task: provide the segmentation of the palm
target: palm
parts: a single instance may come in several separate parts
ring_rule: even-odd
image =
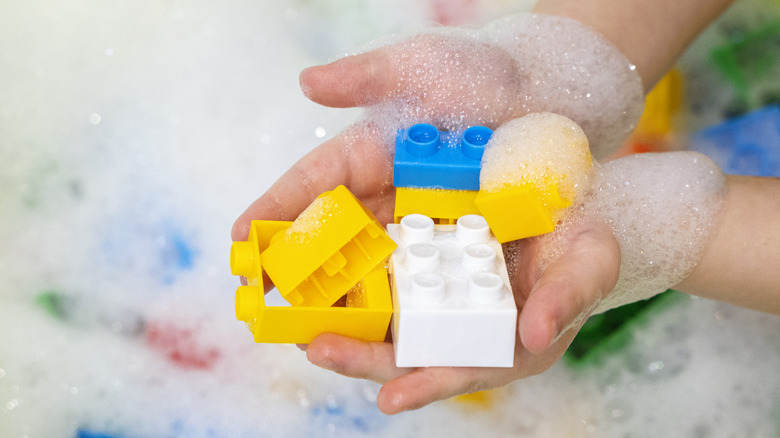
[[[602,226],[584,224],[564,235],[560,258],[549,266],[539,266],[538,257],[549,246],[546,238],[530,238],[505,246],[513,288],[520,313],[514,368],[435,368],[401,369],[395,367],[392,344],[369,343],[330,334],[321,335],[308,346],[307,356],[313,363],[348,376],[384,382],[377,404],[384,412],[393,413],[420,407],[437,400],[468,392],[500,386],[516,379],[540,373],[553,364],[564,352],[577,330],[561,331],[574,323],[575,327],[598,299],[614,287],[620,260],[619,249],[612,234]],[[316,102],[332,107],[347,107],[388,102],[398,99],[413,102],[414,113],[401,115],[403,120],[432,122],[446,128],[460,127],[464,124],[481,124],[493,127],[520,115],[503,93],[516,87],[511,62],[505,65],[480,62],[459,65],[456,72],[446,62],[434,67],[428,74],[438,75],[449,68],[451,75],[431,80],[431,90],[421,90],[407,80],[415,67],[416,53],[429,54],[443,48],[440,35],[414,42],[416,46],[397,45],[302,72],[301,82],[309,97]],[[233,240],[245,240],[252,219],[293,220],[320,194],[343,183],[384,223],[392,221],[395,193],[392,181],[392,153],[386,138],[376,134],[369,117],[321,145],[300,160],[238,218],[233,229]],[[477,90],[462,82],[475,75],[488,78]],[[481,52],[498,60],[507,55],[486,50]],[[474,100],[476,94],[498,104],[488,105]],[[448,105],[442,105],[441,95],[448,97]]]

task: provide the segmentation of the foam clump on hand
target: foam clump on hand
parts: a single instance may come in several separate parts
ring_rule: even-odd
[[[500,19],[485,27],[485,33],[491,42],[507,50],[518,63],[518,72],[522,79],[522,92],[525,98],[524,109],[536,112],[547,111],[564,115],[575,121],[586,133],[591,147],[592,155],[598,159],[606,158],[618,148],[635,127],[644,107],[644,90],[635,66],[611,43],[601,35],[577,21],[566,17],[535,14],[519,14]]]
[[[611,294],[602,302],[597,310],[602,311],[630,302],[648,298],[677,284],[687,277],[698,263],[719,219],[725,193],[725,178],[721,170],[707,157],[699,153],[685,151],[679,152],[634,155],[606,163],[595,178],[596,184],[583,203],[583,216],[588,220],[603,220],[610,226],[621,247],[621,267],[617,285]]]
[[[691,151],[631,155],[602,165],[590,159],[587,140],[577,124],[566,117],[550,113],[535,113],[506,123],[495,132],[483,156],[480,179],[481,189],[489,191],[531,183],[540,188],[552,181],[558,185],[562,198],[575,201],[571,206],[557,212],[558,223],[555,231],[540,237],[539,267],[543,270],[566,252],[569,240],[584,227],[603,224],[609,227],[620,246],[621,264],[616,287],[593,308],[598,312],[653,296],[679,283],[686,278],[698,263],[718,221],[725,194],[725,178],[720,169],[706,156]]]
[[[379,50],[387,56],[387,64],[380,66],[386,71],[379,81],[391,78],[396,82],[385,84],[386,94],[364,102],[369,108],[367,117],[376,127],[387,127],[388,145],[396,129],[419,123],[430,123],[444,130],[461,131],[472,125],[484,125],[495,129],[507,121],[535,112],[553,112],[569,117],[581,126],[587,137],[594,157],[603,158],[615,151],[634,128],[643,108],[643,87],[634,66],[611,43],[594,31],[571,18],[534,14],[519,14],[496,21],[480,29],[462,28],[434,28],[412,35],[399,36],[370,44],[359,51]]]
[[[504,188],[531,185],[538,190],[557,189],[560,197],[571,202],[586,185],[592,162],[587,138],[581,128],[569,118],[551,113],[533,113],[508,122],[495,131],[483,156],[480,178],[480,189],[489,192],[496,192]]]
[[[719,219],[725,193],[725,178],[721,170],[707,157],[695,152],[684,151],[665,153],[652,153],[632,155],[593,167],[590,186],[567,212],[556,232],[543,237],[542,264],[549,264],[565,250],[567,231],[583,223],[603,223],[610,227],[621,248],[621,265],[616,287],[597,306],[593,312],[598,313],[632,302],[649,298],[674,286],[686,278],[699,262]]]

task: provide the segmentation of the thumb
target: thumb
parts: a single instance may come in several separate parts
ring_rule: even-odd
[[[598,305],[601,299],[613,289],[617,281],[620,267],[620,248],[614,237],[606,227],[599,227],[580,232],[573,238],[566,253],[546,269],[531,291],[527,300],[522,309],[519,322],[519,334],[525,348],[536,355],[543,352],[565,332],[570,328],[579,328]]]
[[[372,105],[386,99],[397,85],[397,81],[392,79],[396,76],[395,71],[386,51],[381,49],[363,54],[343,58],[326,65],[310,67],[302,71],[300,75],[300,85],[305,95],[314,102],[330,107],[343,108]]]

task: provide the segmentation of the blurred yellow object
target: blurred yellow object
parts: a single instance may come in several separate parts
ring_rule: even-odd
[[[683,97],[683,81],[681,73],[677,70],[673,69],[663,77],[647,95],[645,101],[645,105],[643,113],[634,132],[634,136],[642,139],[663,137],[674,132],[674,118],[681,108]]]
[[[493,395],[493,391],[479,391],[477,392],[460,395],[455,397],[455,401],[460,403],[467,404],[471,407],[476,407],[486,409],[493,407],[495,397]]]

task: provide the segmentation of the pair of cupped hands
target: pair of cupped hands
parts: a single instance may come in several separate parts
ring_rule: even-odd
[[[505,252],[513,254],[508,259],[512,288],[519,311],[514,366],[510,368],[471,368],[455,367],[399,368],[395,366],[393,345],[386,342],[367,342],[331,334],[319,335],[306,348],[306,356],[313,364],[349,377],[373,380],[383,384],[377,398],[377,406],[388,415],[419,408],[436,401],[467,393],[499,387],[515,380],[542,373],[562,356],[595,304],[612,291],[618,279],[621,257],[619,243],[605,224],[585,221],[567,229],[563,249],[557,260],[544,266],[537,261],[542,241],[533,237],[505,244]],[[498,49],[487,46],[473,48],[490,59],[489,65],[478,59],[453,61],[443,53],[450,54],[448,37],[429,34],[304,70],[300,77],[301,88],[311,100],[325,106],[339,108],[389,105],[406,113],[409,118],[441,125],[456,123],[464,126],[483,124],[495,129],[504,123],[534,110],[512,100],[523,96],[523,78],[515,69],[516,61]],[[232,231],[233,240],[246,240],[251,220],[293,220],[320,194],[343,184],[373,212],[382,223],[392,222],[395,190],[392,183],[392,150],[385,137],[377,133],[376,119],[369,116],[322,144],[303,157],[237,219]],[[420,75],[430,75],[433,80],[421,88]],[[488,103],[475,104],[475,96]],[[441,51],[442,57],[428,56]],[[428,59],[422,67],[419,59]]]

